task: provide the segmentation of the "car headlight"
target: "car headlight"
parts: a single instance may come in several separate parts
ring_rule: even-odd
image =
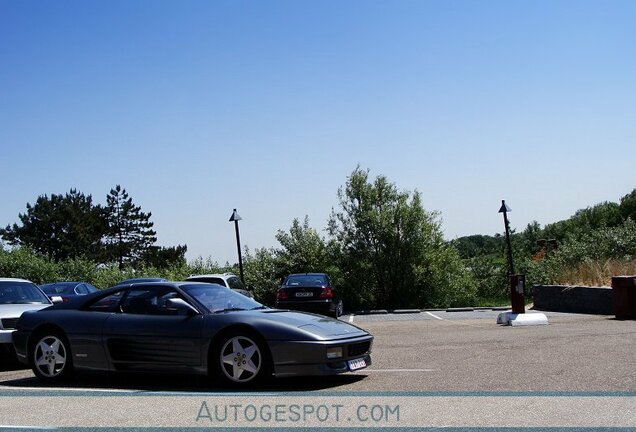
[[[327,358],[330,359],[335,359],[343,357],[343,351],[342,347],[328,347],[327,350]]]

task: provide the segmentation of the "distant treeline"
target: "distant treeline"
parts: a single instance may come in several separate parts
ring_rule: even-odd
[[[338,206],[329,217],[324,236],[310,226],[308,216],[293,219],[291,228],[274,233],[280,247],[244,250],[245,283],[254,289],[257,298],[266,304],[273,305],[278,286],[287,274],[301,272],[328,272],[343,295],[346,309],[445,307],[504,303],[508,301],[507,275],[504,236],[467,236],[448,242],[444,240],[438,213],[425,211],[418,192],[401,191],[384,176],[371,177],[368,171],[357,167],[337,192]],[[62,280],[84,280],[102,289],[129,277],[158,276],[171,280],[182,280],[191,274],[230,272],[239,273],[235,265],[220,265],[211,259],[198,258],[188,263],[183,257],[185,246],[164,249],[154,248],[154,241],[146,242],[146,247],[133,253],[113,246],[133,238],[122,234],[128,226],[112,215],[141,213],[121,187],[112,190],[101,217],[108,228],[91,243],[72,249],[73,238],[57,244],[64,230],[41,233],[42,244],[38,244],[36,235],[26,237],[24,228],[30,224],[37,226],[36,209],[54,198],[40,197],[35,206],[27,205],[27,214],[19,216],[23,225],[13,224],[0,232],[9,245],[0,245],[0,276],[25,278],[40,283]],[[577,282],[571,270],[578,268],[578,276],[591,272],[581,265],[604,267],[609,273],[635,261],[636,252],[636,189],[616,203],[607,202],[578,211],[570,219],[541,227],[534,221],[523,232],[512,234],[513,250],[517,271],[527,273],[528,283]],[[91,199],[72,190],[66,197],[54,196],[56,200],[81,200]],[[151,239],[156,235],[147,223],[144,228]],[[66,221],[62,213],[51,220]],[[140,219],[150,221],[149,213]],[[124,203],[129,210],[122,213]],[[95,207],[84,203],[86,209]]]
[[[549,224],[542,228],[536,221],[529,224],[523,231],[512,233],[513,253],[517,272],[525,273],[529,284],[551,283],[593,285],[609,285],[612,275],[636,272],[636,189],[616,202],[604,202],[578,211],[568,219]],[[504,297],[507,292],[507,264],[504,259],[505,247],[505,238],[500,234],[492,236],[476,235],[459,238],[451,242],[455,247],[478,284],[478,297]]]

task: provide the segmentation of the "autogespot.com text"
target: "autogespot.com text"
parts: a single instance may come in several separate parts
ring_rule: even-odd
[[[395,425],[400,421],[400,405],[376,404],[293,404],[227,404],[209,403],[203,400],[196,416],[196,422],[205,425],[214,425],[244,423],[261,423],[288,424],[328,423],[330,424],[343,422],[347,423]]]

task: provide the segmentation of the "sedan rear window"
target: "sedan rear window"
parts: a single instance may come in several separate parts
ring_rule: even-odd
[[[302,286],[307,287],[320,286],[327,285],[327,281],[325,276],[321,275],[296,275],[294,276],[289,276],[285,282],[285,286],[293,287],[294,286]]]

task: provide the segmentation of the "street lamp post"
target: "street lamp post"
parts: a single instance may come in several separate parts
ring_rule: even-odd
[[[507,247],[507,251],[509,270],[509,281],[511,296],[511,304],[513,313],[520,314],[525,314],[525,274],[515,274],[514,267],[511,242],[509,228],[509,222],[506,214],[512,210],[506,205],[505,200],[502,200],[502,204],[499,212],[503,213]]]
[[[515,274],[513,260],[509,224],[507,213],[512,210],[506,205],[505,200],[502,200],[502,204],[498,213],[503,213],[505,228],[508,264],[509,268],[509,281],[512,311],[499,314],[497,318],[497,323],[512,326],[548,325],[548,321],[545,314],[535,312],[527,314],[525,312],[525,274]]]
[[[234,222],[235,226],[236,239],[237,243],[238,259],[239,263],[240,277],[241,280],[244,284],[244,276],[241,251],[239,230],[238,221],[242,219],[235,208],[233,212],[229,220],[230,222]]]
[[[502,200],[502,205],[500,209],[499,208],[499,213],[503,213],[504,222],[505,226],[505,230],[507,249],[507,253],[509,269],[509,275],[514,274],[514,268],[512,252],[510,236],[509,229],[509,222],[507,216],[507,212],[511,212],[511,208],[507,205],[506,206],[505,200]]]

